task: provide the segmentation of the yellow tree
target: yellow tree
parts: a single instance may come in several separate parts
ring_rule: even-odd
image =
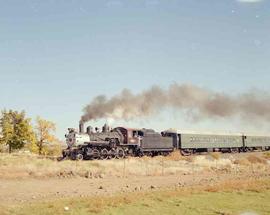
[[[8,145],[9,149],[9,153],[10,152],[15,149],[19,149],[23,148],[26,144],[31,144],[36,141],[35,140],[35,136],[31,125],[31,120],[30,118],[26,118],[25,112],[23,111],[21,112],[10,110],[9,111],[3,110],[1,114],[0,121],[0,144],[4,144]]]
[[[44,149],[46,144],[52,143],[57,141],[57,139],[54,135],[56,128],[55,123],[52,122],[41,118],[37,116],[36,121],[36,128],[35,126],[36,133],[36,137],[37,139],[36,144],[38,148],[38,153],[40,154],[44,153]]]

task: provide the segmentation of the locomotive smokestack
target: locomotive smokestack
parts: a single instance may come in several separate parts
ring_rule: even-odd
[[[84,133],[84,124],[85,123],[81,122],[79,124],[79,133]]]

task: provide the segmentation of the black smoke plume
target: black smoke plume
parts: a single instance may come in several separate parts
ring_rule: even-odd
[[[103,95],[100,95],[94,98],[91,103],[84,108],[84,113],[81,118],[81,122],[85,122],[102,118],[108,118],[130,120],[136,118],[146,117],[155,114],[157,114],[165,108],[171,108],[177,111],[187,111],[194,119],[213,118],[226,118],[236,116],[249,120],[255,119],[270,120],[270,95],[267,93],[254,90],[244,93],[236,95],[216,92],[203,88],[192,85],[186,85],[173,84],[167,89],[163,89],[157,86],[153,86],[149,89],[138,94],[134,94],[129,90],[125,89],[119,94],[109,98]]]

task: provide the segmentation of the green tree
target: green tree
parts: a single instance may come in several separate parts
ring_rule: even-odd
[[[55,132],[56,128],[55,123],[52,122],[41,118],[39,117],[37,117],[36,122],[36,128],[35,126],[37,140],[36,143],[36,144],[38,148],[38,152],[39,154],[43,154],[47,152],[45,152],[46,145],[50,144],[48,143],[58,142],[57,138],[55,137],[53,133]]]
[[[26,118],[25,113],[24,111],[21,112],[10,110],[9,111],[3,110],[1,114],[0,123],[1,133],[0,140],[0,144],[4,144],[8,145],[10,154],[14,149],[19,149],[23,148],[25,144],[29,143],[30,144],[34,142],[35,142],[35,137],[32,126],[31,125],[31,120],[30,118]]]

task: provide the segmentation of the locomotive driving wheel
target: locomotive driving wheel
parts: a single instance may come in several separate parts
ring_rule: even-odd
[[[122,148],[118,148],[117,150],[117,154],[116,158],[119,159],[124,158],[125,157],[125,153],[123,149]]]
[[[116,157],[117,153],[116,149],[112,148],[109,152],[109,159],[117,158]]]
[[[76,155],[76,160],[80,160],[79,161],[83,160],[83,154],[79,153]]]
[[[98,159],[100,157],[100,153],[98,149],[93,149],[92,154],[92,158],[94,159]]]
[[[104,160],[108,159],[109,155],[109,153],[107,149],[105,148],[101,150],[100,155],[100,159]]]

